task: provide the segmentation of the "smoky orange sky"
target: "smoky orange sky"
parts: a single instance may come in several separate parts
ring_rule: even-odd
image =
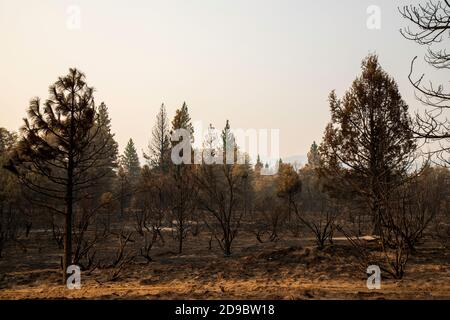
[[[86,73],[88,84],[96,88],[96,102],[104,101],[109,108],[113,131],[122,151],[127,139],[133,138],[140,154],[146,149],[159,106],[165,102],[170,118],[186,100],[193,121],[202,121],[206,127],[210,123],[221,129],[228,118],[233,128],[280,129],[280,152],[283,157],[306,154],[313,140],[320,142],[324,128],[329,119],[327,96],[335,88],[340,97],[360,71],[361,60],[369,53],[378,53],[383,68],[396,78],[403,96],[413,110],[418,106],[407,78],[412,57],[419,55],[418,69],[443,83],[443,77],[426,69],[423,57],[425,49],[403,38],[398,30],[408,24],[398,14],[397,7],[415,1],[365,0],[316,1],[270,0],[168,0],[164,1],[40,0],[0,0],[0,126],[15,131],[21,126],[29,100],[36,95],[46,100],[48,86],[72,67],[76,67]],[[380,9],[380,29],[369,29],[366,21],[372,16],[367,10],[373,4]]]

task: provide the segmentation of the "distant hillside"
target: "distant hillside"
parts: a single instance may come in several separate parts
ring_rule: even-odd
[[[300,166],[304,166],[307,162],[307,156],[305,155],[291,155],[293,156],[284,157],[282,158],[283,162],[288,163],[294,164],[295,163],[299,164]]]

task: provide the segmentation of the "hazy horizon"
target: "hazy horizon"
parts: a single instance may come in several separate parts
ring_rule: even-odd
[[[418,54],[421,65],[416,73],[427,71],[430,78],[442,83],[443,79],[423,66],[422,57],[425,49],[402,37],[398,29],[407,25],[395,8],[412,1],[358,1],[328,1],[327,5],[294,1],[131,1],[41,1],[37,2],[0,0],[0,36],[3,46],[0,62],[2,72],[0,102],[0,126],[16,132],[21,125],[30,99],[36,96],[46,100],[48,87],[60,76],[67,74],[69,67],[76,67],[86,74],[88,84],[96,88],[96,103],[106,102],[112,119],[112,128],[122,152],[127,140],[133,138],[141,157],[147,146],[159,107],[164,103],[171,118],[184,101],[188,104],[192,120],[222,128],[228,118],[233,128],[280,129],[280,153],[283,158],[295,155],[305,155],[313,141],[320,143],[325,126],[329,120],[328,93],[335,88],[340,97],[360,72],[361,60],[370,53],[377,53],[383,68],[396,79],[403,97],[413,111],[419,105],[407,78],[412,58]],[[381,30],[369,30],[366,25],[369,5],[378,5],[381,10]],[[80,30],[67,28],[68,8],[77,4],[81,10]]]
[[[312,300],[310,313],[355,314],[350,303],[319,306],[318,300],[353,301],[372,300],[450,300],[450,51],[450,0],[129,0],[0,0],[0,89],[0,303],[7,300],[27,300],[25,309],[13,302],[10,313],[27,309],[42,314],[40,301],[133,300],[130,311],[140,308],[138,300],[145,300],[141,311],[171,319],[224,319],[228,317],[286,319],[289,313],[297,317]],[[93,308],[117,314],[131,314],[124,304]],[[399,309],[406,320],[415,310],[402,302]],[[64,317],[48,303],[49,313]],[[106,105],[111,122],[105,120]],[[13,135],[24,124],[20,136]]]

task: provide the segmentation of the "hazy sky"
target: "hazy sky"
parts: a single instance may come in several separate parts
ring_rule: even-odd
[[[402,95],[412,107],[418,106],[407,78],[411,59],[418,54],[422,60],[424,49],[402,38],[398,30],[406,24],[397,11],[397,6],[414,1],[372,0],[307,1],[295,0],[167,0],[161,1],[65,0],[0,0],[0,126],[15,131],[21,126],[29,100],[36,95],[46,100],[48,86],[72,67],[77,67],[86,74],[88,83],[96,88],[96,102],[104,101],[109,107],[114,132],[122,150],[127,140],[133,138],[140,151],[146,148],[159,106],[164,101],[171,117],[183,101],[187,102],[193,120],[222,127],[227,118],[235,128],[280,128],[281,155],[305,154],[313,140],[320,141],[329,116],[327,97],[331,89],[336,89],[339,96],[350,86],[353,79],[359,74],[361,61],[369,52],[379,53],[381,65],[397,79]],[[381,8],[381,30],[369,30],[366,25],[369,15],[366,11],[371,4]],[[78,5],[81,11],[79,29],[67,28],[74,11],[68,10],[71,5]]]

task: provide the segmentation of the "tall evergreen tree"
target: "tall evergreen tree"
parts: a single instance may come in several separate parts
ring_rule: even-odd
[[[149,154],[144,154],[144,156],[148,161],[150,166],[164,171],[166,170],[170,159],[170,147],[169,124],[167,114],[164,104],[162,104],[159,111],[157,115],[156,123],[153,129],[152,134],[152,139],[149,144]]]
[[[126,146],[123,154],[120,160],[120,165],[118,173],[118,190],[120,198],[120,213],[122,217],[126,207],[130,206],[134,194],[138,185],[141,173],[141,170],[139,158],[133,140],[130,138]]]
[[[75,204],[83,197],[91,197],[86,192],[111,172],[111,168],[106,164],[110,162],[112,148],[109,139],[99,139],[105,131],[101,125],[93,95],[94,89],[88,86],[85,80],[85,75],[76,69],[70,69],[68,75],[61,77],[49,88],[50,96],[42,106],[39,98],[32,99],[28,111],[28,118],[24,119],[24,125],[21,130],[21,138],[11,159],[8,168],[17,174],[24,185],[41,196],[52,201],[42,201],[40,205],[65,217],[64,236],[63,279],[67,279],[66,269],[73,262],[72,247],[72,227]]]
[[[126,173],[129,177],[132,180],[136,181],[139,177],[141,168],[139,158],[133,140],[130,138],[124,151],[124,153],[121,158],[121,163]]]
[[[226,124],[222,131],[221,135],[222,143],[222,149],[223,163],[226,164],[231,164],[236,163],[238,154],[237,153],[237,147],[236,143],[235,138],[231,130],[231,126],[230,125],[229,120],[226,120]]]
[[[377,56],[371,54],[362,62],[362,75],[356,79],[341,101],[333,91],[330,95],[331,122],[327,125],[320,151],[324,165],[323,171],[331,176],[339,177],[368,201],[373,218],[376,233],[383,214],[383,199],[390,190],[401,183],[411,164],[412,154],[416,148],[411,129],[411,121],[408,111],[408,107],[402,99],[395,81],[379,65]]]
[[[106,142],[106,149],[109,150],[109,157],[105,158],[110,162],[111,167],[117,166],[118,154],[118,143],[114,140],[115,135],[111,130],[111,120],[109,115],[108,108],[103,101],[98,107],[98,115],[97,124],[101,129],[101,134],[99,134],[99,139],[104,139]]]
[[[194,136],[193,138],[194,129],[191,120],[186,102],[184,102],[181,108],[176,110],[176,113],[174,118],[172,121],[172,128],[171,132],[172,132],[177,129],[184,129],[188,130],[191,136],[191,142],[193,142]]]
[[[260,156],[258,153],[256,163],[254,167],[254,170],[256,175],[260,175],[261,171],[261,170],[263,167],[263,163],[261,161]]]
[[[169,181],[172,190],[172,207],[170,211],[173,219],[176,222],[174,226],[176,233],[175,237],[178,242],[178,252],[182,254],[184,240],[187,236],[190,226],[188,222],[193,220],[193,215],[196,208],[197,192],[197,187],[194,178],[194,168],[190,165],[186,165],[182,163],[178,165],[173,164],[169,165],[171,173]],[[193,140],[193,136],[194,130],[191,122],[186,103],[183,103],[181,109],[176,110],[176,114],[172,122],[172,127],[171,132],[180,129],[184,129],[189,131],[191,136],[191,143]],[[173,143],[179,143],[178,141]]]
[[[103,102],[98,106],[95,127],[98,127],[99,131],[90,147],[92,153],[100,146],[104,146],[105,154],[98,161],[96,166],[101,167],[105,170],[105,174],[102,179],[98,179],[95,188],[92,188],[87,191],[98,196],[106,192],[110,192],[113,181],[116,176],[115,171],[118,165],[118,144],[115,140],[114,135],[111,131],[111,120],[109,116],[108,108],[104,102]]]
[[[315,141],[314,141],[310,148],[310,150],[307,155],[308,163],[307,162],[307,167],[312,169],[317,168],[320,166],[320,157],[319,148]]]

